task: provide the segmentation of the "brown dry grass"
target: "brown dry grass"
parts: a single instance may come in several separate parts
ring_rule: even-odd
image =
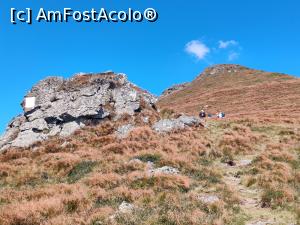
[[[240,214],[240,196],[223,181],[224,172],[214,165],[248,155],[254,155],[255,159],[252,164],[243,171],[249,187],[254,187],[262,191],[260,198],[262,207],[290,210],[296,215],[300,186],[300,169],[299,165],[300,145],[300,124],[293,120],[273,122],[246,118],[243,119],[207,120],[207,128],[199,127],[160,135],[142,123],[124,139],[118,139],[114,134],[116,125],[110,122],[78,131],[73,136],[63,139],[55,138],[27,149],[12,149],[0,155],[0,224],[7,225],[64,224],[82,224],[93,225],[98,223],[105,224],[208,224],[242,224],[233,222]],[[157,174],[153,176],[148,174],[149,165],[147,161],[153,162],[155,167],[171,166],[176,168],[181,172],[177,175]],[[137,206],[131,214],[117,214],[114,220],[110,219],[124,200]],[[221,200],[213,204],[204,204],[198,200],[198,194],[208,193],[218,196]],[[127,119],[123,118],[118,124],[127,123]]]
[[[207,112],[214,113],[221,111],[225,112],[228,116],[236,118],[247,116],[262,117],[274,120],[289,118],[298,118],[300,111],[300,80],[294,77],[276,73],[271,73],[244,68],[235,73],[228,72],[212,75],[207,74],[209,69],[199,76],[186,87],[181,90],[160,99],[159,103],[159,107],[168,109],[169,111],[184,112],[188,114],[197,115],[203,107],[208,106]]]

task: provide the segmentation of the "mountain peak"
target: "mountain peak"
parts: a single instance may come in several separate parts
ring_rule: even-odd
[[[250,70],[250,69],[244,66],[243,66],[236,64],[218,64],[211,66],[205,69],[200,75],[205,76],[209,76],[222,74],[231,73],[235,73],[242,72],[246,70]]]
[[[224,72],[237,72],[241,70],[250,69],[246,67],[238,64],[217,64],[212,66],[211,66],[206,69],[207,73],[208,71],[212,74]]]
[[[300,94],[300,80],[292,76],[280,73],[268,72],[248,68],[240,65],[232,64],[219,64],[207,68],[193,81],[178,88],[174,91],[172,90],[162,96],[159,101],[159,106],[172,109],[176,111],[196,115],[203,107],[208,107],[210,113],[215,113],[219,111],[225,111],[229,116],[244,115],[256,115],[285,114],[288,109],[293,111],[287,116],[293,116],[300,111],[300,102],[298,97]],[[273,96],[278,96],[275,102]]]

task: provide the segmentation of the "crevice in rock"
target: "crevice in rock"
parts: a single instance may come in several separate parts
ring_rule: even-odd
[[[107,88],[111,89],[115,89],[116,88],[116,84],[114,82],[110,81],[109,83],[109,87]]]
[[[32,131],[35,133],[42,133],[44,131],[36,128],[32,128]]]
[[[64,122],[62,123],[66,123],[71,122],[76,120],[76,118],[71,115],[67,113],[65,113],[63,114],[58,117]]]
[[[58,101],[60,99],[58,97],[54,95],[54,96],[51,97],[50,100],[51,103]]]
[[[142,108],[140,107],[134,110],[135,113],[140,113],[142,110]]]
[[[48,117],[44,118],[44,119],[48,125],[59,125],[63,124],[63,121],[55,117]]]
[[[28,120],[28,116],[38,110],[41,109],[41,106],[38,106],[33,109],[29,111],[26,111],[24,114],[24,115]]]

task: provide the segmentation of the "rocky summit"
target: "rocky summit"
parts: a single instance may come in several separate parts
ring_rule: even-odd
[[[78,74],[69,79],[65,79],[61,77],[49,77],[36,84],[28,93],[21,104],[24,112],[12,120],[8,126],[4,135],[0,140],[0,148],[3,149],[10,147],[26,147],[31,145],[36,142],[44,140],[51,136],[59,135],[62,136],[67,136],[71,134],[76,130],[90,124],[96,124],[107,118],[112,119],[116,119],[125,114],[133,115],[141,111],[143,107],[153,108],[156,101],[156,97],[141,89],[129,82],[124,74],[116,74],[112,72],[95,74]]]

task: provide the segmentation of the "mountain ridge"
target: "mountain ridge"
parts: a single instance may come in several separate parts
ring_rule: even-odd
[[[260,114],[266,116],[269,114],[267,111],[278,109],[272,101],[272,97],[279,97],[278,105],[282,104],[281,110],[290,106],[299,113],[300,102],[298,97],[300,94],[299,88],[300,86],[300,79],[295,77],[284,74],[261,71],[252,69],[238,65],[228,64],[220,64],[206,69],[192,81],[185,85],[185,87],[168,94],[160,97],[158,104],[162,108],[166,107],[174,110],[195,115],[203,108],[208,108],[211,113],[215,113],[219,111],[224,111],[232,115],[240,116],[243,115]],[[282,96],[279,96],[275,93],[282,93]],[[287,110],[292,110],[288,108]]]

